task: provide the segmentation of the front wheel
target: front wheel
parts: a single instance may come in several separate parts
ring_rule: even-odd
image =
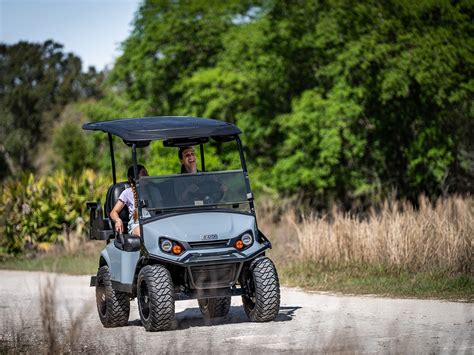
[[[229,312],[231,303],[231,297],[219,297],[221,298],[198,299],[199,308],[204,317],[207,319],[222,317],[226,316]]]
[[[130,300],[127,294],[113,289],[111,279],[109,268],[108,266],[103,266],[98,270],[96,282],[96,299],[97,307],[100,319],[104,327],[118,327],[127,325],[130,311]]]
[[[169,329],[174,318],[175,312],[175,308],[172,278],[168,270],[164,267],[160,265],[147,265],[140,270],[137,282],[137,292],[138,306],[141,320],[143,325],[147,331],[156,331]]]
[[[260,257],[252,261],[244,281],[245,287],[245,293],[242,297],[243,306],[246,313],[250,320],[256,322],[265,322],[274,320],[278,315],[280,303],[280,294],[279,281],[276,269],[274,265],[270,259],[266,257]]]

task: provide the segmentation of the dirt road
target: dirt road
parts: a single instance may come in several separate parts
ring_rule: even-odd
[[[34,272],[0,271],[0,312],[2,331],[0,338],[4,343],[12,340],[12,333],[18,334],[22,332],[32,339],[42,333],[42,319],[40,315],[40,287],[46,285],[49,278],[56,286],[56,302],[57,318],[61,329],[59,337],[74,337],[79,343],[79,350],[119,353],[159,353],[163,352],[198,353],[274,353],[278,352],[325,353],[368,353],[372,352],[383,353],[474,353],[474,304],[447,302],[431,300],[395,299],[372,297],[356,297],[304,292],[296,289],[282,288],[281,309],[276,321],[268,323],[250,323],[246,317],[239,298],[233,298],[230,314],[225,318],[211,322],[204,320],[195,301],[176,301],[176,320],[173,330],[148,334],[141,325],[135,300],[133,301],[129,324],[124,328],[106,329],[101,326],[95,307],[95,290],[89,287],[89,277],[60,275]]]

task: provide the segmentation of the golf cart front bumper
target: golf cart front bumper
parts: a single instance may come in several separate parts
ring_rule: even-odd
[[[240,273],[245,262],[249,261],[262,254],[271,247],[269,243],[261,243],[259,247],[249,252],[228,249],[220,251],[204,252],[206,251],[190,251],[185,253],[182,257],[174,258],[164,258],[160,256],[150,255],[148,257],[161,263],[167,263],[179,266],[185,268],[190,287],[197,290],[223,288],[232,287],[237,283]]]

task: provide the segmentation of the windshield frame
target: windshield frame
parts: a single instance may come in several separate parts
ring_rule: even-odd
[[[167,213],[180,211],[187,212],[194,210],[203,210],[216,209],[216,207],[222,207],[218,209],[233,208],[237,208],[241,205],[244,204],[248,206],[245,211],[240,210],[238,211],[252,214],[254,213],[253,206],[253,196],[249,189],[248,176],[245,170],[241,169],[235,169],[231,170],[208,171],[193,173],[172,174],[140,177],[137,182],[137,190],[138,198],[143,209],[152,212],[158,212]],[[168,178],[173,180],[177,179],[204,176],[210,176],[235,174],[236,173],[241,174],[244,179],[245,189],[246,194],[244,199],[237,201],[200,204],[178,206],[166,207],[146,207],[145,200],[143,194],[140,188],[140,184],[147,180],[162,179],[166,179]],[[142,219],[147,221],[150,217]],[[229,206],[235,206],[230,208]]]

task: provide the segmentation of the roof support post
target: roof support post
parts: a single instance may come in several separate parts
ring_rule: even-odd
[[[204,146],[202,142],[200,145],[201,164],[201,168],[202,172],[205,172],[205,167],[204,150]]]
[[[108,133],[109,144],[110,150],[111,159],[113,183],[115,186],[116,182],[116,175],[115,164],[114,153],[113,142],[113,138],[111,133]]]
[[[255,213],[254,200],[254,199],[253,195],[251,191],[249,178],[248,175],[246,163],[244,155],[243,146],[239,136],[237,134],[236,136],[236,140],[238,147],[241,163],[242,169],[243,169],[246,186],[247,192],[247,197],[249,201],[250,208],[253,213]]]
[[[138,174],[137,159],[136,147],[136,143],[133,143],[132,146],[132,160],[134,176],[134,177],[135,182],[138,178]]]

